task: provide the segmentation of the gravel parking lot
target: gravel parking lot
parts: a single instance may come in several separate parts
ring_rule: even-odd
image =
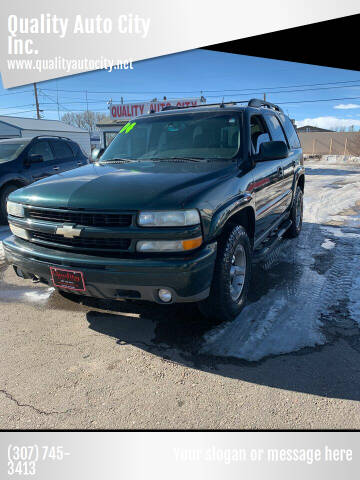
[[[360,166],[308,163],[305,191],[305,212],[303,230],[298,240],[285,240],[265,268],[255,267],[249,304],[233,323],[213,326],[199,314],[194,306],[160,306],[144,303],[102,301],[61,294],[52,288],[18,279],[12,269],[4,264],[0,242],[0,429],[320,429],[360,428]],[[1,227],[0,240],[8,234],[8,227]]]

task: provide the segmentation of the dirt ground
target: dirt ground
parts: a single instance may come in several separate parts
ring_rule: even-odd
[[[305,218],[302,232],[298,240],[285,240],[265,270],[255,266],[249,305],[231,325],[221,324],[215,328],[199,314],[195,306],[160,306],[144,303],[102,301],[61,294],[54,289],[17,278],[12,269],[4,264],[0,247],[0,429],[329,429],[360,428],[360,198],[360,169],[346,165],[307,165]],[[1,227],[0,240],[8,234],[8,228]]]

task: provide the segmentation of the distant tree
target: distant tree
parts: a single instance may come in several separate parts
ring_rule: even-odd
[[[109,119],[109,116],[103,113],[89,111],[85,111],[80,113],[70,112],[64,114],[61,119],[64,123],[91,131],[96,130],[96,124],[104,120]]]

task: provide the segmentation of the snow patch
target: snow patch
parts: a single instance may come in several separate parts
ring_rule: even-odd
[[[257,361],[267,356],[289,353],[299,350],[305,347],[314,347],[325,343],[326,339],[320,330],[322,325],[316,316],[308,316],[297,312],[296,317],[288,315],[290,298],[285,295],[272,290],[266,296],[257,302],[246,307],[236,320],[206,335],[204,339],[205,343],[202,349],[202,353],[220,356],[234,357],[251,361]]]
[[[336,245],[332,240],[326,238],[322,244],[321,245],[322,248],[329,250],[333,249]]]
[[[322,226],[321,229],[324,232],[332,234],[334,237],[341,238],[349,238],[360,239],[360,233],[359,233],[344,231],[341,228],[328,226]]]

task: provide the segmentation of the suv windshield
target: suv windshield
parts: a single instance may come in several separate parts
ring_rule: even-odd
[[[107,149],[101,158],[101,163],[115,161],[130,160],[207,159],[231,159],[239,152],[240,142],[239,114],[235,113],[202,112],[202,113],[163,114],[158,116],[135,119],[123,127]]]
[[[15,159],[17,156],[25,146],[26,143],[15,142],[13,143],[0,143],[0,163],[3,163]]]

